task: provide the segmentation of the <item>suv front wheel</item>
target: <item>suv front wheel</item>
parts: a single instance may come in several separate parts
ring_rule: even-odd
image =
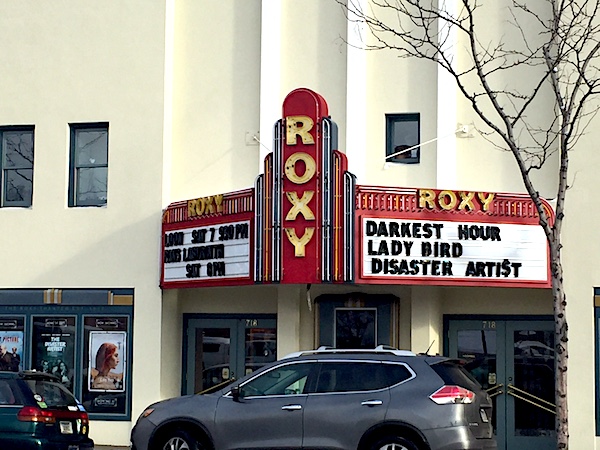
[[[391,435],[387,435],[379,439],[371,446],[371,450],[418,450],[418,448],[415,444],[408,440],[402,437],[398,436]]]

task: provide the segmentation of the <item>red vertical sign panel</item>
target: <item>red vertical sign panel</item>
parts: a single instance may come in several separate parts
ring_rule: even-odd
[[[327,104],[320,95],[307,89],[298,89],[291,92],[286,98],[283,105],[284,130],[282,164],[283,177],[282,220],[282,283],[316,283],[321,281],[320,266],[322,193],[320,188],[321,182],[322,149],[321,118],[328,116]]]

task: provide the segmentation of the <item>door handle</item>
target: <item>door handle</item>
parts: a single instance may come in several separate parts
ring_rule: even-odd
[[[382,400],[369,400],[361,402],[361,405],[366,406],[372,407],[375,406],[380,406],[384,403],[383,402]]]
[[[492,398],[499,395],[504,393],[504,392],[501,388],[500,390],[494,391],[494,392],[489,394],[489,397]]]
[[[533,405],[552,414],[556,415],[556,406],[552,403],[547,401],[528,392],[520,389],[513,385],[509,384],[507,394]]]
[[[486,391],[489,395],[490,398],[492,398],[503,393],[504,392],[501,388],[503,387],[503,384],[498,384],[496,385],[491,387],[486,390]]]
[[[287,411],[294,411],[301,410],[302,408],[302,406],[298,404],[293,404],[291,405],[285,405],[280,409]]]

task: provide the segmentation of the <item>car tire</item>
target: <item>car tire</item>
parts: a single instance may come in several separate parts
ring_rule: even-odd
[[[202,450],[203,447],[198,443],[198,440],[193,437],[187,432],[183,430],[176,430],[164,438],[161,442],[159,449],[162,450]]]
[[[371,446],[371,450],[419,450],[415,444],[409,440],[400,436],[391,435],[387,435],[379,439]]]

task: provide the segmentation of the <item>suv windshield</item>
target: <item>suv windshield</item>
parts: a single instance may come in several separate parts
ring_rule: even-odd
[[[24,379],[25,382],[34,394],[40,395],[49,408],[56,407],[77,406],[77,401],[67,389],[59,383],[46,380]]]

